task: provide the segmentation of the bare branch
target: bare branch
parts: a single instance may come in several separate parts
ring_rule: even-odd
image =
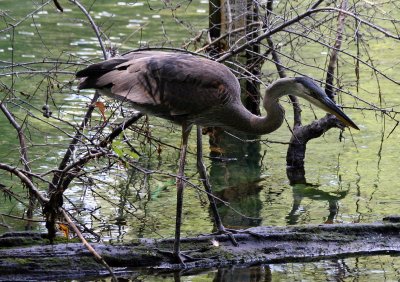
[[[58,0],[54,0],[54,3],[57,9],[61,12],[63,12],[63,8],[62,7],[59,3]]]
[[[70,218],[67,213],[63,208],[61,211],[63,216],[66,220],[71,228],[72,228],[79,238],[83,244],[89,251],[99,263],[106,267],[113,279],[113,281],[118,281],[109,265],[106,262],[96,251],[87,241],[83,236],[81,232]]]
[[[35,10],[28,14],[24,17],[15,23],[14,24],[10,24],[10,26],[1,30],[0,29],[0,33],[7,32],[10,30],[11,30],[19,25],[25,21],[29,19],[34,15],[39,12],[43,9],[43,7],[47,6],[49,3],[53,1],[54,0],[47,0],[46,2],[39,6]]]
[[[350,12],[336,8],[326,7],[324,8],[310,9],[303,13],[295,17],[284,22],[276,28],[270,29],[264,33],[257,37],[236,48],[231,49],[225,52],[225,54],[220,57],[215,61],[222,62],[239,53],[243,51],[250,46],[259,42],[269,37],[278,32],[283,31],[287,27],[302,20],[303,19],[312,15],[316,13],[323,12],[337,12],[337,13],[341,12],[350,16],[356,19],[360,22],[378,31],[384,35],[391,38],[399,40],[400,36],[398,35],[394,35],[388,32],[384,29],[365,20]]]
[[[87,18],[89,21],[91,26],[94,31],[99,42],[99,44],[103,53],[104,60],[108,58],[107,52],[104,45],[102,38],[101,40],[101,35],[98,27],[89,13],[81,3],[77,0],[69,0],[69,1],[77,6],[83,13]]]
[[[15,175],[28,187],[29,191],[33,192],[35,196],[40,202],[41,204],[45,204],[50,200],[45,197],[42,194],[33,183],[29,178],[29,177],[24,174],[21,170],[15,167],[13,167],[3,163],[0,163],[0,169],[2,169],[7,171]]]

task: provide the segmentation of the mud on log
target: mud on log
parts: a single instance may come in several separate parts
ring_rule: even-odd
[[[183,250],[193,250],[187,254],[195,258],[203,258],[202,260],[186,263],[185,268],[207,268],[243,264],[251,265],[265,263],[312,261],[323,259],[361,255],[400,253],[400,223],[377,223],[375,224],[352,224],[318,225],[283,227],[258,227],[245,230],[235,236],[239,243],[239,247],[234,247],[226,236],[214,236],[208,235],[182,239]],[[96,262],[87,250],[79,243],[69,242],[49,245],[43,234],[25,233],[5,233],[0,238],[0,280],[21,279],[28,277],[38,279],[74,279],[93,276],[109,275],[102,266]],[[107,262],[111,267],[128,267],[130,273],[139,267],[150,269],[154,271],[161,271],[181,269],[183,265],[171,263],[170,259],[156,250],[171,250],[174,241],[170,239],[162,240],[142,239],[129,244],[118,245],[94,243],[92,245],[96,250]]]

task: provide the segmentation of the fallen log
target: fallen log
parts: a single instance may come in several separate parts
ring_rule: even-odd
[[[200,259],[182,265],[173,263],[170,257],[157,250],[172,250],[173,239],[156,240],[152,239],[141,239],[128,244],[110,244],[92,243],[92,245],[111,267],[118,270],[116,276],[123,275],[145,268],[154,271],[171,271],[184,268],[188,269],[220,267],[238,264],[252,265],[266,263],[296,262],[313,261],[330,258],[341,258],[353,256],[400,253],[400,223],[375,223],[373,224],[344,224],[277,227],[257,227],[239,231],[235,236],[239,244],[238,248],[233,246],[227,236],[221,235],[206,235],[182,239],[182,250],[189,250],[188,254],[192,257]],[[49,245],[44,234],[19,232],[0,235],[0,280],[26,280],[26,278],[41,280],[54,279],[79,279],[109,275],[102,265],[97,263],[81,243],[71,242]]]

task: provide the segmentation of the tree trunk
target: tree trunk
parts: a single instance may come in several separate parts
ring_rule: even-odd
[[[254,24],[258,19],[258,2],[251,0],[210,0],[209,11],[210,15],[209,26],[209,32],[211,40],[227,35],[208,50],[211,56],[217,57],[219,53],[224,52],[232,48],[242,45],[258,36],[258,26]],[[259,105],[260,101],[260,87],[258,79],[260,75],[261,63],[258,56],[260,51],[259,44],[254,44],[243,52],[239,53],[229,60],[234,64],[227,64],[233,71],[238,78],[241,86],[241,93],[243,104],[253,113],[259,115],[260,111]],[[234,158],[240,159],[249,156],[254,159],[259,157],[259,152],[249,151],[245,151],[243,143],[230,135],[225,133],[222,128],[209,128],[205,130],[210,136],[211,157]],[[257,136],[242,134],[237,134],[239,138],[244,140],[257,138]]]

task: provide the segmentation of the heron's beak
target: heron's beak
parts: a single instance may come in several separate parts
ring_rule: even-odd
[[[326,111],[334,115],[345,125],[353,128],[359,130],[358,126],[335,104],[330,98],[326,97],[323,102],[324,107]]]

